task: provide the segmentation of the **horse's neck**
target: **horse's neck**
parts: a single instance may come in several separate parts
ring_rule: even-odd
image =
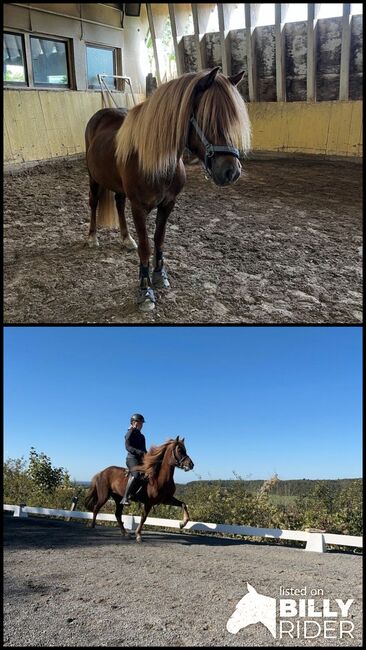
[[[173,482],[173,478],[175,466],[169,463],[167,457],[167,451],[164,456],[160,471],[158,477],[157,482],[159,487],[165,485],[170,482]]]

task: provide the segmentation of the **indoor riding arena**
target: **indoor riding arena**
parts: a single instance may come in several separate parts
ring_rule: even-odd
[[[166,323],[267,324],[358,324],[362,322],[362,234],[361,230],[362,134],[362,4],[224,4],[4,3],[4,319],[6,324],[162,324]],[[128,108],[126,120],[139,104],[152,101],[170,83],[187,73],[215,84],[215,75],[239,94],[251,133],[249,149],[236,155],[234,144],[225,140],[225,153],[214,153],[211,161],[200,155],[210,140],[210,126],[202,138],[187,119],[186,133],[201,144],[179,152],[185,165],[186,181],[167,220],[164,245],[164,263],[170,286],[155,286],[154,300],[145,311],[137,298],[144,275],[141,249],[147,242],[139,233],[127,191],[126,214],[128,229],[138,248],[123,246],[118,225],[91,233],[90,168],[87,164],[85,130],[90,118],[101,108]],[[211,172],[220,155],[241,164],[240,177],[219,185]],[[150,249],[150,271],[154,268],[154,235],[158,209],[155,205],[146,220]],[[159,120],[158,137],[162,145],[170,139],[174,124],[168,118],[163,128]],[[102,165],[103,146],[98,161],[107,181],[113,174],[109,165]],[[192,98],[192,117],[200,97],[204,98],[204,89]]]

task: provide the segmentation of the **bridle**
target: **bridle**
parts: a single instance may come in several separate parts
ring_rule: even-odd
[[[180,459],[178,458],[177,457],[175,453],[176,447],[179,445],[175,445],[175,446],[173,449],[173,455],[175,462],[176,460],[176,465],[178,468],[182,468],[183,463],[188,457],[189,459],[188,455],[186,455]]]
[[[208,141],[203,132],[199,126],[193,114],[190,119],[190,122],[195,129],[197,134],[202,142],[204,146],[205,151],[205,155],[204,166],[207,172],[211,177],[212,173],[211,166],[213,156],[218,152],[222,153],[226,153],[240,159],[240,153],[238,149],[227,144],[223,145],[213,145]],[[187,146],[188,150],[190,148]]]

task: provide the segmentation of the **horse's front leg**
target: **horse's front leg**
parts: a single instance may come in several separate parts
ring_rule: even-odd
[[[137,543],[142,541],[141,532],[142,528],[151,509],[151,506],[144,504],[144,511],[139,524],[136,530],[136,539]]]
[[[175,201],[171,201],[165,205],[160,205],[158,208],[156,222],[156,227],[154,237],[155,250],[153,275],[151,280],[155,288],[168,288],[170,285],[163,258],[163,247],[165,236],[167,220],[175,205]]]
[[[123,506],[120,502],[121,497],[118,495],[115,497],[113,494],[113,498],[114,500],[116,505],[115,516],[120,529],[123,536],[130,539],[130,535],[125,528],[122,520]]]
[[[181,529],[186,526],[186,525],[190,519],[189,513],[187,507],[185,503],[179,500],[174,497],[170,497],[169,499],[163,501],[164,504],[168,505],[172,505],[180,507],[182,507],[183,513],[183,521],[179,523],[180,529]]]
[[[149,266],[150,248],[146,226],[146,220],[149,211],[131,202],[131,208],[136,231],[138,238],[138,253],[140,261],[139,282],[139,286],[137,298],[137,303],[140,310],[147,311],[154,309],[156,300],[154,292],[151,285]]]

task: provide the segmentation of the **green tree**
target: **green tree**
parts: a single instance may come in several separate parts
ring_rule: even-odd
[[[26,462],[23,458],[15,459],[10,458],[5,461],[3,469],[3,479],[4,501],[5,503],[16,504],[27,502],[32,491],[32,481],[26,471]]]
[[[45,454],[43,452],[37,453],[34,447],[31,447],[29,461],[28,473],[37,488],[43,491],[53,493],[56,489],[62,485],[66,487],[70,487],[70,478],[68,472],[62,467],[57,468],[52,466],[51,459]]]

